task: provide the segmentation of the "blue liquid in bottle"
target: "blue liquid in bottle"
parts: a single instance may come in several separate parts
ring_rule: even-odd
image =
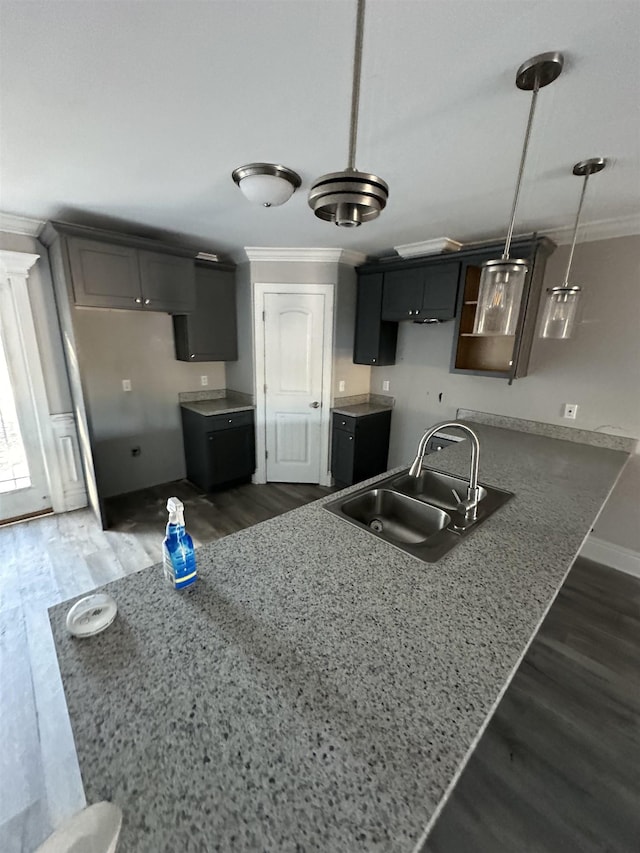
[[[166,535],[163,541],[163,561],[165,576],[175,589],[182,589],[194,583],[197,578],[196,562],[193,542],[191,537],[186,531],[184,523],[184,506],[179,499],[172,497],[167,501],[167,508],[169,512],[169,521],[166,528]]]

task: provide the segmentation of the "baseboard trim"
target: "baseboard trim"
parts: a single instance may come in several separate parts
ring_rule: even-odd
[[[580,552],[580,556],[635,576],[640,578],[640,553],[606,541],[590,535],[585,542]]]

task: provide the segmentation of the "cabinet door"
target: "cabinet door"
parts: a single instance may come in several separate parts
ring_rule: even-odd
[[[460,264],[451,262],[430,266],[424,270],[424,287],[423,300],[419,317],[423,319],[436,319],[441,321],[453,319],[455,314]]]
[[[211,488],[227,482],[249,478],[255,470],[255,452],[254,431],[253,427],[240,427],[207,433],[208,457],[208,467],[207,488]]]
[[[383,292],[383,273],[358,276],[357,292],[356,319],[353,362],[357,364],[382,365],[394,365],[397,339],[397,324],[383,321],[381,316]]]
[[[67,242],[75,305],[83,306],[130,309],[142,309],[142,303],[137,253],[136,249],[77,237],[68,237]]]
[[[212,267],[203,267],[196,265],[195,271],[196,293],[196,310],[190,314],[174,316],[174,333],[176,348],[176,356],[177,360],[202,362],[207,361],[231,361],[237,359],[237,337],[235,283],[235,272],[231,270],[222,270]]]
[[[171,313],[183,313],[194,311],[196,307],[194,261],[189,258],[178,257],[163,253],[144,250],[138,250],[143,305],[147,310],[164,311]]]
[[[425,273],[423,268],[412,268],[414,269],[392,271],[384,273],[384,283],[382,307],[382,319],[389,321],[399,321],[409,319],[420,314],[423,304],[424,280]]]
[[[355,456],[355,436],[346,431],[338,429],[334,429],[332,435],[332,444],[331,471],[336,483],[344,485],[349,485],[353,483]]]

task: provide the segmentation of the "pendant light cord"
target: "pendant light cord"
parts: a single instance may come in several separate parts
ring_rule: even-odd
[[[574,226],[573,237],[567,265],[563,286],[567,288],[569,280],[569,276],[576,244],[579,223],[587,186],[587,182],[589,177],[589,172],[584,177],[584,181]]]
[[[515,194],[512,207],[511,218],[502,259],[509,260],[510,249],[514,228],[517,208],[524,169],[532,127],[536,103],[539,90],[539,84],[537,80],[532,91],[532,98],[527,127],[526,128],[522,153],[516,185]]]
[[[357,5],[356,28],[353,68],[353,78],[351,111],[348,170],[355,170],[355,158],[357,137],[361,71],[365,4],[365,0],[358,0]]]

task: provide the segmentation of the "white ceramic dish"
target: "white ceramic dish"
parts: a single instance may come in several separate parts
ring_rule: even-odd
[[[72,606],[67,615],[66,622],[67,627],[72,635],[80,638],[92,636],[103,631],[111,625],[117,615],[117,604],[111,596],[105,593],[97,593],[82,598]]]

